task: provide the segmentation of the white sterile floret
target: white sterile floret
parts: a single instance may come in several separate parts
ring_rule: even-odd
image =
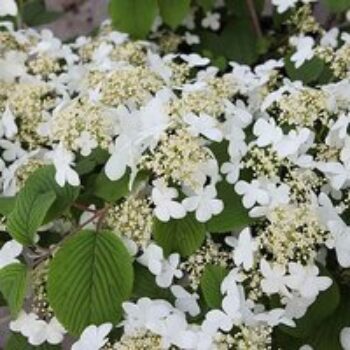
[[[221,142],[223,138],[222,131],[218,128],[218,124],[217,120],[210,116],[204,113],[200,113],[199,117],[193,113],[189,113],[184,116],[184,121],[189,125],[188,130],[194,137],[199,136],[200,134],[211,140],[218,142]]]
[[[253,267],[254,261],[254,254],[258,249],[258,245],[254,238],[252,238],[250,228],[245,228],[239,235],[237,240],[235,237],[226,237],[225,242],[229,245],[233,247],[233,255],[234,261],[237,266],[242,265],[245,270],[249,270]]]
[[[308,298],[312,298],[317,297],[320,291],[324,291],[330,287],[332,283],[332,281],[329,277],[325,276],[319,276],[319,271],[318,267],[314,265],[310,265],[304,266],[298,263],[291,262],[288,267],[290,275],[287,276],[286,279],[287,284],[291,289],[296,290],[300,293],[302,297]]]
[[[286,270],[284,266],[276,264],[272,264],[272,268],[270,265],[265,259],[262,259],[260,263],[260,271],[263,277],[264,277],[261,281],[261,287],[264,292],[269,295],[277,293],[287,296],[291,295],[287,287],[287,283]]]
[[[60,144],[53,151],[48,154],[48,157],[51,159],[56,170],[55,179],[59,186],[63,187],[67,183],[73,186],[80,186],[80,181],[78,173],[71,167],[74,165],[74,154],[66,149]]]
[[[220,171],[224,174],[226,174],[226,181],[231,184],[233,184],[237,182],[239,178],[241,168],[242,168],[240,156],[235,158],[231,158],[230,162],[224,162],[221,167]]]
[[[245,208],[251,208],[257,203],[261,205],[267,205],[269,202],[269,195],[267,191],[262,186],[262,182],[258,180],[254,180],[250,183],[243,180],[239,180],[235,185],[235,190],[238,194],[243,196],[242,202]]]
[[[320,41],[320,45],[326,47],[330,47],[335,48],[338,46],[338,42],[339,30],[338,28],[332,28],[323,35]]]
[[[197,316],[200,312],[200,308],[198,304],[199,296],[197,293],[190,293],[180,285],[173,285],[175,286],[171,286],[171,290],[172,294],[176,297],[175,304],[176,308],[184,312],[188,312],[192,317]]]
[[[194,53],[190,54],[182,54],[181,53],[180,58],[186,62],[187,62],[190,67],[197,67],[209,65],[210,61],[208,58],[206,58]]]
[[[203,18],[201,22],[202,26],[205,28],[209,28],[215,31],[219,29],[220,27],[220,14],[218,13],[207,12],[206,17]]]
[[[183,200],[183,205],[188,212],[195,211],[196,219],[200,222],[205,222],[209,220],[213,215],[217,215],[223,211],[224,207],[223,201],[217,198],[217,192],[215,186],[211,185],[208,185],[192,195],[191,195]]]
[[[38,318],[37,314],[31,313],[27,314],[25,311],[21,311],[18,317],[15,321],[11,321],[10,325],[10,329],[15,332],[20,332],[23,336],[27,338],[29,343],[32,345],[37,346],[47,342],[50,344],[58,344],[62,342],[64,338],[66,331],[54,316],[49,322],[47,322]]]
[[[0,138],[0,146],[3,150],[2,157],[4,160],[12,162],[13,161],[24,156],[26,152],[21,146],[20,142],[17,140],[13,142],[6,140],[1,140]]]
[[[2,115],[2,118],[0,119],[0,123],[2,127],[3,133],[4,134],[6,138],[10,139],[14,137],[17,133],[18,132],[18,128],[15,121],[15,117],[11,110],[10,109],[9,105],[7,105],[5,110]]]
[[[269,326],[274,327],[281,324],[287,325],[290,327],[295,327],[295,322],[287,317],[286,318],[286,313],[284,309],[278,308],[262,313],[259,314],[254,317],[256,321],[266,322]]]
[[[80,134],[80,136],[75,140],[75,144],[80,148],[80,152],[83,156],[87,156],[91,154],[92,150],[96,148],[98,145],[98,144],[95,138],[91,136],[90,132],[84,131]]]
[[[12,16],[12,17],[16,16],[18,12],[18,8],[15,0],[1,0],[0,7],[0,17],[8,16]]]
[[[314,53],[314,48],[315,42],[313,38],[309,36],[305,36],[301,35],[297,37],[295,36],[294,36],[290,38],[290,44],[294,47],[296,48],[296,52],[290,57],[291,61],[294,62],[296,68],[300,68],[305,62],[310,60],[314,57],[315,51]]]
[[[16,258],[22,253],[23,247],[23,246],[16,241],[12,240],[7,242],[0,248],[0,269],[4,267],[13,263],[17,263],[20,261]]]
[[[112,329],[112,323],[105,323],[98,326],[94,325],[91,325],[86,328],[81,335],[78,341],[73,344],[71,350],[99,350],[107,343],[108,339],[107,337]]]
[[[157,245],[153,243],[151,243],[144,251],[144,253],[136,260],[140,263],[148,268],[152,274],[157,275],[161,273],[162,267],[162,262],[164,258],[162,248]]]
[[[153,202],[155,206],[154,213],[157,218],[162,221],[166,222],[170,220],[171,218],[178,219],[185,217],[186,213],[185,207],[181,203],[174,201],[178,196],[178,192],[175,188],[167,187],[165,183],[160,179],[153,181],[153,186],[151,197]]]
[[[266,119],[259,118],[254,125],[253,130],[254,135],[257,136],[256,144],[260,147],[264,147],[273,144],[277,143],[282,139],[283,135],[282,129],[278,126],[276,126],[276,123],[274,119],[270,118],[269,120],[264,120]]]

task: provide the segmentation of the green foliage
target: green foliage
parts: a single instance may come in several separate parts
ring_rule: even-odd
[[[46,343],[43,344],[39,346],[34,346],[30,345],[25,337],[20,334],[16,333],[12,333],[9,338],[5,346],[4,350],[57,350],[61,349],[61,346],[57,345],[53,345]]]
[[[184,219],[172,219],[167,222],[162,222],[157,219],[154,220],[153,232],[155,240],[163,249],[166,256],[172,252],[179,252],[181,256],[188,256],[194,252],[200,247],[204,240],[206,231],[205,229],[205,225],[199,222],[195,219],[193,214],[188,214]]]
[[[55,12],[51,11],[47,11],[44,0],[29,0],[24,3],[22,11],[22,19],[26,25],[31,26],[37,26],[45,24],[53,21],[59,18],[63,13]]]
[[[39,227],[43,224],[45,217],[56,198],[55,192],[51,191],[44,193],[37,193],[36,191],[32,191],[31,188],[26,186],[20,193],[13,212],[8,216],[7,228],[12,237],[22,244],[27,245],[34,243],[34,236]]]
[[[221,33],[217,34],[209,31],[205,31],[200,34],[201,38],[200,50],[208,50],[216,57],[223,56],[229,60],[233,60],[239,63],[252,64],[258,59],[258,42],[257,37],[252,27],[250,20],[246,18],[231,18]]]
[[[214,309],[217,308],[221,308],[222,296],[220,289],[223,279],[227,276],[228,272],[226,268],[216,265],[207,265],[201,278],[200,285],[203,296],[206,303],[209,307]]]
[[[78,233],[69,239],[55,255],[49,267],[48,287],[48,295],[49,301],[58,319],[72,334],[77,335],[86,327],[91,324],[100,324],[106,322],[116,323],[121,318],[121,304],[131,295],[133,283],[133,271],[131,258],[123,244],[113,232],[103,231],[97,232],[86,230]]]
[[[8,305],[11,311],[12,316],[15,318],[22,307],[27,289],[28,276],[27,275],[27,268],[24,264],[18,263],[13,263],[0,269],[0,290]]]
[[[307,61],[299,68],[295,68],[295,64],[290,59],[290,54],[285,60],[285,65],[286,71],[291,80],[298,80],[303,82],[306,84],[317,81],[325,68],[325,64],[320,58],[316,57],[309,61]]]
[[[333,12],[337,12],[337,13],[345,11],[350,9],[350,0],[325,0],[326,4],[327,7]]]
[[[77,163],[75,169],[79,174],[80,175],[84,175],[89,173],[95,169],[98,165],[104,164],[107,160],[109,156],[108,152],[107,151],[100,148],[97,148],[92,151],[90,155],[86,157],[81,157],[81,158]]]
[[[234,230],[238,230],[243,228],[247,226],[253,222],[253,219],[249,217],[247,209],[243,205],[240,196],[234,191],[234,186],[230,184],[225,181],[221,181],[217,186],[218,196],[219,199],[223,200],[224,204],[224,210],[220,214],[215,216],[208,221],[206,225],[208,231],[214,233],[225,233]]]
[[[214,5],[215,1],[213,0],[196,0],[197,4],[202,7],[205,12],[206,10],[206,12],[211,10]]]
[[[159,7],[160,13],[165,23],[169,25],[170,27],[175,28],[181,23],[187,14],[190,8],[191,0],[158,0]]]
[[[7,227],[10,234],[22,244],[32,244],[35,233],[40,226],[51,221],[65,211],[71,204],[79,194],[79,188],[67,185],[61,188],[55,181],[55,170],[53,166],[46,166],[34,172],[28,179],[23,188],[19,193],[13,210],[8,218]]]
[[[157,0],[110,0],[110,14],[113,24],[118,30],[129,33],[133,38],[144,38],[150,30],[158,11]]]
[[[17,197],[0,197],[0,215],[7,216],[12,212],[15,206],[16,198]]]

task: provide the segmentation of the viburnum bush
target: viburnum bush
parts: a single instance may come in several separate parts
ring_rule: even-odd
[[[250,350],[278,349],[325,350],[350,349],[350,140],[350,37],[346,14],[349,0],[328,1],[331,21],[322,27],[314,16],[316,0],[272,0],[271,8],[263,10],[261,1],[160,0],[113,0],[110,5],[111,21],[105,21],[94,35],[63,43],[48,30],[18,29],[30,15],[13,1],[0,0],[0,16],[7,20],[0,23],[0,301],[10,311],[0,321],[10,332],[4,350],[40,349],[105,350],[177,349],[202,350],[227,349]]]

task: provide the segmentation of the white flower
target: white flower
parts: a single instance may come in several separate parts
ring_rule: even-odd
[[[336,253],[337,258],[339,265],[345,268],[350,267],[350,229],[338,216],[338,220],[331,220],[327,222],[327,226],[333,236],[334,242],[334,246]]]
[[[174,277],[179,278],[183,277],[183,273],[178,267],[180,260],[180,255],[177,253],[173,253],[167,258],[169,259],[164,259],[162,262],[162,267],[160,273],[156,275],[156,283],[159,287],[164,288],[169,288],[172,283]]]
[[[316,298],[320,291],[323,291],[327,289],[332,285],[332,281],[329,277],[323,276],[319,276],[319,270],[317,266],[313,265],[304,266],[298,263],[291,262],[289,265],[289,271],[290,275],[286,277],[288,287],[297,291],[305,298]]]
[[[265,119],[259,118],[254,125],[253,130],[254,135],[258,137],[256,141],[256,144],[260,147],[264,147],[278,142],[282,139],[283,135],[282,129],[280,127],[276,126],[276,124],[275,120],[271,118],[267,122]]]
[[[224,209],[224,205],[222,200],[216,198],[217,196],[217,192],[214,185],[209,185],[194,194],[194,195],[184,199],[183,204],[187,211],[196,211],[196,219],[200,222],[205,222],[209,220],[213,215],[217,215]]]
[[[267,205],[269,202],[269,196],[266,190],[261,188],[261,182],[258,180],[254,180],[250,183],[243,180],[239,180],[235,186],[235,190],[239,195],[243,195],[242,201],[245,208],[251,208],[257,203],[261,205]]]
[[[176,297],[175,304],[176,308],[184,312],[188,312],[192,317],[196,316],[200,313],[200,309],[197,300],[199,299],[199,295],[196,293],[190,293],[185,289],[181,286],[177,285],[173,285],[175,286],[171,286],[171,290],[172,294]]]
[[[242,166],[240,163],[241,163],[241,159],[238,157],[230,159],[230,162],[226,162],[222,164],[221,169],[220,169],[223,174],[226,174],[226,181],[231,184],[232,184],[236,183],[239,178],[240,170]]]
[[[10,111],[9,105],[7,105],[5,110],[0,121],[2,125],[2,127],[4,131],[4,135],[9,139],[13,138],[17,133],[19,131],[15,122],[15,117],[11,110]]]
[[[152,274],[157,275],[161,273],[162,267],[162,262],[164,258],[162,248],[157,245],[153,243],[151,243],[145,250],[144,252],[137,260],[139,263],[145,266],[149,269]]]
[[[277,293],[281,293],[282,295],[291,296],[286,286],[287,284],[287,280],[285,275],[286,273],[285,268],[281,265],[274,264],[271,268],[270,264],[263,258],[260,263],[260,270],[264,278],[261,281],[261,287],[264,292],[269,295]]]
[[[186,62],[187,62],[190,67],[196,67],[205,66],[209,64],[210,62],[210,60],[199,55],[194,53],[190,54],[182,54],[181,53],[180,58]]]
[[[200,39],[199,36],[193,34],[189,32],[185,32],[184,38],[187,44],[190,45],[198,44],[200,43]]]
[[[21,312],[16,320],[10,323],[10,329],[15,332],[19,332],[28,339],[28,342],[32,345],[37,346],[47,342],[50,344],[58,344],[62,342],[64,338],[65,330],[54,316],[48,323],[44,320],[40,320],[36,314],[32,313],[27,314],[25,311],[21,311]]]
[[[324,173],[325,173],[330,180],[330,184],[334,189],[339,190],[343,188],[348,186],[350,182],[350,162],[343,164],[339,162],[334,162],[330,161],[332,162],[321,162],[317,164],[317,168]]]
[[[74,165],[74,154],[66,149],[60,144],[56,147],[57,148],[48,155],[52,160],[56,170],[55,179],[59,186],[63,187],[67,183],[73,186],[80,186],[80,181],[79,176],[75,170],[71,168],[71,165]]]
[[[166,222],[170,220],[170,218],[179,219],[185,217],[186,213],[185,207],[181,204],[173,200],[178,197],[178,192],[175,188],[167,187],[163,180],[156,180],[152,182],[154,187],[153,187],[151,196],[152,200],[155,205],[154,213],[157,218],[162,221]]]
[[[92,150],[97,147],[98,144],[96,140],[92,137],[90,133],[86,131],[83,131],[80,135],[75,141],[76,145],[81,149],[80,153],[85,157],[91,154]]]
[[[239,235],[238,240],[233,237],[227,237],[225,240],[226,243],[234,247],[233,254],[234,261],[237,266],[242,265],[245,270],[249,270],[253,267],[254,259],[254,253],[258,248],[257,242],[253,239],[251,235],[250,228],[245,228]]]
[[[209,28],[215,31],[219,29],[220,27],[220,14],[218,13],[207,12],[206,15],[207,16],[203,18],[201,23],[204,28]]]
[[[72,345],[72,350],[99,350],[107,343],[108,339],[107,337],[110,332],[112,328],[112,323],[105,323],[99,326],[91,325],[86,328],[81,335],[79,340]]]
[[[0,252],[0,269],[10,264],[14,263],[18,263],[20,261],[19,260],[15,258],[18,257],[22,252],[23,246],[16,241],[12,240],[7,242],[1,247]]]
[[[13,17],[17,16],[18,10],[17,4],[16,4],[15,0],[1,0],[0,5],[0,17],[8,16],[12,16]]]
[[[147,59],[151,69],[153,71],[162,78],[165,82],[169,82],[172,75],[172,71],[170,67],[169,66],[165,64],[164,60],[157,54],[155,54],[150,51],[148,51],[147,55]]]
[[[298,1],[299,0],[272,0],[272,4],[277,7],[277,12],[279,13],[283,13],[287,11],[289,9],[294,7]]]
[[[218,124],[216,120],[212,117],[202,112],[198,117],[193,113],[189,113],[184,116],[184,120],[189,126],[188,130],[192,135],[196,137],[200,135],[200,134],[206,137],[211,140],[218,142],[222,141],[223,137],[221,130],[218,128]]]
[[[278,309],[274,309],[267,312],[261,313],[255,316],[255,319],[259,321],[266,322],[269,326],[274,327],[280,324],[289,325],[287,326],[294,327],[296,323],[292,320],[286,317],[285,312],[285,310],[280,308],[276,308]]]
[[[290,42],[292,46],[296,47],[296,52],[290,57],[291,61],[295,63],[295,68],[300,68],[304,63],[304,62],[312,59],[314,55],[314,51],[313,49],[314,43],[315,43],[313,38],[309,36],[304,36],[300,35],[302,36],[296,37],[295,36],[290,38]]]
[[[323,35],[320,41],[321,46],[325,47],[329,47],[336,48],[338,44],[339,29],[337,28],[332,28]]]
[[[126,320],[123,322],[124,328],[126,334],[131,334],[138,330],[142,330],[147,329],[153,330],[172,312],[173,308],[171,304],[164,300],[152,300],[146,297],[138,299],[136,303],[128,302],[124,302],[122,305],[125,314],[124,318]]]
[[[342,346],[344,350],[350,350],[350,327],[343,327],[340,333],[340,340],[341,346]]]
[[[2,154],[2,158],[7,161],[11,161],[11,162],[25,155],[26,153],[22,148],[20,142],[17,140],[13,142],[6,140],[0,140],[0,147],[4,150]]]

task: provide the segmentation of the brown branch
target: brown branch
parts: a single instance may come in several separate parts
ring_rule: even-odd
[[[250,15],[254,29],[254,30],[256,34],[259,39],[263,37],[262,29],[261,28],[260,23],[253,0],[246,0],[246,2]]]

